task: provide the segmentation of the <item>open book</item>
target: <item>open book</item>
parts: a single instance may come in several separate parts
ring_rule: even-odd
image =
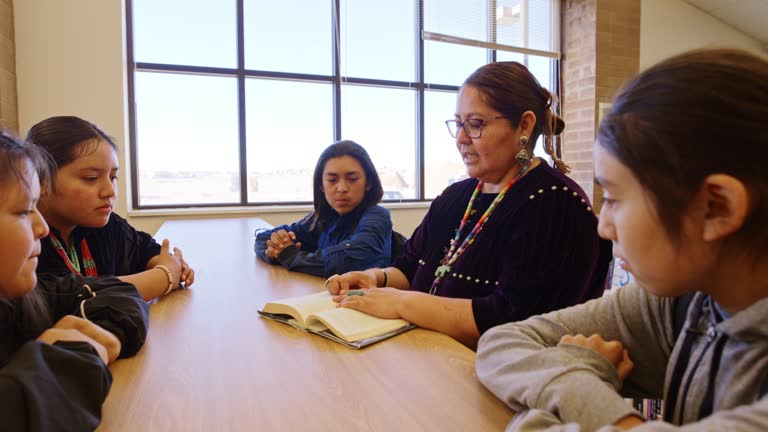
[[[381,319],[355,310],[344,308],[338,308],[327,291],[314,294],[272,301],[267,303],[262,310],[258,311],[263,317],[282,322],[304,331],[320,335],[350,347],[359,349],[416,327],[403,319]]]

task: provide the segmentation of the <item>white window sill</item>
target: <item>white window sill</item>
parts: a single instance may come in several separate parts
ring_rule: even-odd
[[[128,216],[132,217],[193,216],[232,215],[254,215],[266,213],[273,213],[310,212],[313,208],[311,204],[305,204],[303,205],[281,205],[257,207],[190,207],[158,209],[150,209],[128,210]],[[420,201],[418,202],[391,202],[381,203],[382,206],[391,210],[406,209],[426,209],[431,205],[431,201]]]

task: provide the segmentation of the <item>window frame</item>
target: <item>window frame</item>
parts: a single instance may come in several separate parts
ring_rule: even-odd
[[[248,202],[248,191],[246,111],[245,87],[247,78],[260,78],[329,83],[333,88],[332,112],[334,141],[342,140],[341,85],[360,85],[399,89],[411,89],[416,91],[416,110],[415,165],[416,197],[381,201],[396,203],[426,203],[434,198],[425,198],[425,144],[424,119],[425,90],[442,91],[457,93],[460,86],[424,83],[425,69],[423,27],[424,0],[415,0],[415,30],[416,81],[400,81],[341,76],[340,31],[338,27],[332,32],[332,75],[324,75],[245,69],[244,0],[236,0],[237,68],[231,68],[138,62],[134,58],[133,0],[125,0],[127,84],[131,205],[133,210],[162,210],[178,208],[215,208],[295,206],[311,205],[311,201]],[[140,204],[135,77],[136,72],[148,72],[228,76],[236,78],[238,107],[238,142],[240,202],[154,204]],[[544,84],[556,95],[560,94],[559,80],[561,63],[559,59],[551,59],[553,72],[549,82]],[[340,25],[340,0],[328,0],[332,6],[332,18]],[[496,62],[497,50],[487,48],[487,63]],[[524,54],[524,63],[527,67],[529,54]],[[495,0],[489,0],[489,7],[495,7]]]

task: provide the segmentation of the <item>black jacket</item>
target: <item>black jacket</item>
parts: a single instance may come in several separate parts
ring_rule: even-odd
[[[0,301],[0,417],[3,431],[92,430],[99,424],[102,404],[108,393],[112,380],[111,374],[92,346],[84,342],[59,342],[51,345],[35,340],[38,336],[65,315],[81,316],[80,306],[83,299],[86,318],[116,335],[122,344],[121,358],[134,355],[143,345],[147,333],[149,306],[142,298],[134,286],[111,277],[97,278],[84,278],[73,275],[58,278],[51,275],[40,275],[36,289],[41,293],[50,316],[47,320],[34,320],[22,305],[22,300]],[[86,283],[99,295],[93,297],[84,287]]]

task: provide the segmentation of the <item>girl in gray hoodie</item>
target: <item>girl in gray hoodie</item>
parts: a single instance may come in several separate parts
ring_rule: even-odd
[[[507,430],[590,431],[635,430],[645,431],[690,430],[735,431],[768,431],[768,241],[768,62],[745,52],[729,50],[707,50],[687,53],[664,61],[640,74],[623,88],[600,127],[594,150],[596,178],[605,191],[598,229],[600,236],[613,241],[618,265],[632,274],[637,282],[589,303],[490,329],[480,340],[477,353],[477,374],[482,383],[517,412]],[[625,401],[627,397],[664,398],[664,421],[646,421]]]

